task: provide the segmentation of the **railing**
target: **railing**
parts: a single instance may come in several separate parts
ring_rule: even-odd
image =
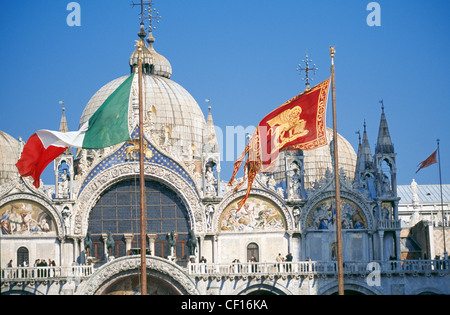
[[[10,281],[21,282],[57,280],[85,279],[90,277],[94,272],[94,268],[93,264],[88,266],[77,266],[63,267],[59,266],[37,267],[27,267],[7,268],[1,269],[1,281],[4,282],[12,282]]]
[[[219,275],[234,276],[267,275],[301,275],[305,276],[318,275],[326,275],[333,276],[337,274],[337,263],[334,261],[327,262],[309,261],[299,261],[301,262],[262,263],[216,264],[190,263],[188,267],[189,274],[195,276],[221,276]],[[366,275],[375,270],[379,270],[383,274],[418,274],[443,273],[450,274],[450,260],[406,260],[402,261],[395,261],[353,262],[343,262],[344,274],[349,275]]]
[[[301,261],[297,262],[274,262],[215,264],[193,263],[188,264],[187,272],[192,276],[204,277],[233,276],[286,276],[290,275],[295,276],[312,276],[316,275],[333,276],[337,275],[337,265],[335,261],[324,262],[314,261]],[[450,274],[450,260],[404,260],[402,261],[384,261],[362,262],[344,262],[343,266],[345,275],[367,275],[375,270],[379,270],[381,274],[396,274],[401,275],[408,274],[415,275],[422,274],[426,275],[435,274]],[[83,280],[89,278],[94,272],[94,265],[88,266],[76,266],[60,267],[56,266],[40,267],[27,267],[9,268],[1,269],[1,282],[33,282]]]
[[[379,220],[378,223],[378,228],[380,229],[387,230],[400,229],[401,227],[401,220]]]

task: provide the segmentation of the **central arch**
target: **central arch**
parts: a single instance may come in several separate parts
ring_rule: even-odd
[[[104,265],[96,271],[81,289],[78,295],[96,295],[119,294],[136,294],[139,289],[139,282],[135,279],[139,276],[141,262],[140,261],[140,256],[129,256],[114,260]],[[146,260],[147,270],[147,276],[149,287],[149,293],[158,294],[183,295],[200,295],[191,278],[184,272],[182,268],[165,259],[147,256]]]
[[[108,251],[108,256],[121,257],[135,253],[140,247],[140,186],[139,179],[127,179],[119,182],[110,187],[103,193],[90,213],[88,232],[92,242],[92,250],[90,256],[103,261],[105,260],[104,243],[104,235],[111,233],[115,246]],[[164,184],[154,181],[145,181],[146,208],[146,233],[152,236],[152,244],[148,254],[160,257],[166,257],[176,254],[177,259],[186,261],[190,253],[187,245],[189,233],[191,229],[189,217],[185,206],[175,192]],[[177,235],[175,252],[171,253],[170,248],[167,244],[167,235],[173,231]]]
[[[72,216],[73,232],[75,235],[86,236],[88,228],[89,215],[100,197],[104,192],[114,185],[124,180],[133,179],[139,175],[139,163],[128,163],[118,165],[102,172],[96,175],[86,186],[78,197],[77,203],[74,207],[74,215]],[[145,164],[145,180],[158,182],[163,184],[175,192],[185,206],[188,214],[191,228],[196,234],[205,231],[205,215],[199,200],[200,200],[196,190],[182,177],[174,171],[163,166],[150,163]]]

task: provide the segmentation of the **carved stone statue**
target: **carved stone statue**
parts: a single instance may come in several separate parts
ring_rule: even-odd
[[[206,212],[207,227],[208,229],[212,228],[212,221],[213,215],[215,210],[213,205],[208,205],[205,212]]]
[[[70,229],[71,221],[70,223],[71,211],[68,209],[70,208],[65,207],[62,211],[62,215],[65,228],[66,234],[68,234],[70,233]]]
[[[170,255],[172,258],[175,254],[174,250],[175,250],[177,234],[173,231],[167,235],[167,239],[170,250]]]
[[[59,196],[65,198],[69,197],[69,188],[70,176],[67,171],[67,169],[63,169],[63,170],[59,177],[60,181],[58,186],[58,190]]]
[[[197,244],[197,239],[193,230],[191,230],[189,234],[189,238],[188,245],[190,251],[190,255],[193,256],[195,255]]]
[[[106,242],[107,250],[109,252],[111,252],[111,256],[115,256],[113,254],[115,250],[115,243],[113,238],[111,232],[109,232],[108,231],[107,236],[108,234]]]
[[[301,194],[301,179],[299,174],[298,173],[298,169],[296,168],[292,170],[294,171],[294,173],[291,178],[290,187],[290,196],[293,198],[300,198]]]
[[[92,240],[90,232],[88,232],[85,239],[84,240],[84,245],[86,253],[86,256],[89,257],[91,256],[93,243]]]
[[[205,189],[206,195],[213,196],[214,196],[217,194],[217,190],[216,186],[217,184],[217,180],[214,175],[213,171],[212,166],[207,166],[207,169],[205,175]]]

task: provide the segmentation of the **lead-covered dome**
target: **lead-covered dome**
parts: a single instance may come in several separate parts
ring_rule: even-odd
[[[162,55],[156,52],[153,46],[155,40],[151,32],[147,39],[149,46],[147,47],[143,47],[143,56],[144,72],[150,74],[164,77],[170,79],[172,75],[172,68],[170,62]],[[132,54],[129,61],[132,73],[134,72],[138,64],[138,50],[136,49]]]
[[[144,126],[146,138],[153,140],[167,151],[184,160],[200,160],[203,147],[203,135],[207,129],[205,117],[199,106],[192,96],[179,84],[171,80],[172,68],[166,58],[156,53],[153,47],[154,40],[150,33],[148,41],[150,45],[143,50],[143,60],[144,74],[143,78],[144,114]],[[101,88],[90,100],[84,110],[80,122],[80,126],[86,122],[104,102],[129,76],[124,76],[110,82]],[[130,97],[130,111],[137,104],[138,82],[136,74],[132,87],[136,98]],[[133,71],[137,71],[137,50],[130,57],[130,65]],[[136,118],[130,115],[130,126],[134,126],[132,120]]]
[[[316,181],[320,181],[325,175],[328,169],[331,173],[334,169],[332,151],[333,130],[327,127],[327,135],[328,145],[312,150],[302,151],[304,158],[304,173],[305,189],[311,189]],[[339,168],[343,170],[348,178],[353,179],[354,177],[357,159],[355,151],[349,142],[345,138],[338,134],[338,146]],[[291,153],[280,152],[280,155],[277,161],[277,166],[274,175],[278,183],[286,180],[285,175],[285,154],[297,154],[297,152]]]
[[[8,182],[18,175],[18,171],[15,165],[19,158],[19,142],[14,138],[8,134],[0,130],[0,186]]]

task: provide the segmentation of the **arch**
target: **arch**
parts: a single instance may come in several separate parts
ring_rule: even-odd
[[[12,295],[16,296],[21,295],[34,296],[41,295],[41,296],[45,295],[45,294],[36,289],[32,288],[29,286],[23,286],[19,288],[20,287],[5,286],[7,287],[2,288],[0,296],[1,295]]]
[[[378,167],[381,171],[383,167],[384,162],[385,163],[389,166],[390,172],[391,173],[395,172],[396,168],[395,160],[391,157],[389,156],[385,156],[385,155],[381,157],[378,162]]]
[[[106,293],[111,286],[119,280],[131,275],[136,276],[141,264],[140,260],[140,256],[130,256],[117,259],[104,265],[96,271],[81,289],[78,295],[98,295]],[[147,277],[155,277],[165,284],[171,286],[171,288],[179,294],[188,295],[200,295],[192,279],[186,274],[182,268],[167,260],[160,258],[147,256],[146,260],[147,270]]]
[[[80,195],[74,207],[73,224],[73,233],[76,235],[86,235],[88,227],[88,222],[90,213],[102,193],[118,182],[128,179],[133,179],[139,175],[139,163],[134,163],[119,164],[101,172],[86,185]],[[183,177],[172,170],[163,166],[151,163],[145,163],[145,179],[151,181],[160,182],[174,191],[186,207],[189,217],[191,227],[197,234],[206,231],[206,220],[204,211],[202,209],[197,192]]]
[[[140,231],[139,180],[123,180],[110,187],[102,194],[94,207],[90,211],[88,231],[93,242],[93,257],[100,258],[105,255],[102,235],[109,233],[113,236],[115,247],[113,253],[107,254],[117,257],[128,255],[130,250],[140,247]],[[187,246],[188,236],[191,230],[187,210],[175,192],[160,182],[146,181],[145,185],[146,204],[146,233],[151,233],[153,241],[149,252],[154,256],[165,257],[171,255],[169,246],[165,244],[167,234],[173,232],[177,233],[176,250],[176,256],[181,260],[186,260],[189,253]]]
[[[356,214],[359,218],[364,220],[365,222],[364,230],[373,231],[375,228],[375,224],[373,216],[370,205],[366,204],[363,200],[354,193],[343,191],[341,193],[341,206],[343,202],[347,202],[351,205],[357,208]],[[315,211],[318,206],[322,203],[328,200],[332,200],[336,197],[334,191],[327,191],[317,195],[309,200],[305,206],[302,215],[301,220],[301,228],[305,234],[310,229],[309,226],[311,222],[307,221],[311,219],[312,211]],[[341,208],[342,214],[344,214],[344,210],[342,206]],[[357,219],[353,224],[358,221]]]
[[[43,199],[38,196],[25,193],[17,194],[10,195],[0,200],[0,218],[10,205],[14,206],[14,204],[24,204],[27,210],[31,209],[32,215],[32,219],[43,226],[43,219],[47,220],[46,215],[51,219],[51,224],[49,233],[53,233],[58,237],[63,237],[64,233],[62,217],[58,211],[51,205],[47,201]],[[38,227],[34,229],[37,231],[42,230],[42,229]],[[2,228],[6,228],[3,225]],[[38,236],[39,234],[35,234]]]
[[[344,294],[351,295],[380,295],[383,293],[376,291],[375,287],[369,287],[359,282],[350,280],[346,280],[344,283]],[[337,284],[338,283],[334,282],[324,287],[319,291],[319,295],[334,295],[338,293],[339,289]]]
[[[235,291],[230,294],[232,295],[292,295],[294,294],[283,286],[273,281],[269,280],[265,280],[264,283],[258,282],[260,283],[245,283],[238,287]]]
[[[446,294],[442,292],[442,291],[435,287],[423,287],[418,289],[417,289],[412,292],[411,295],[443,295]]]
[[[258,244],[254,242],[252,242],[247,245],[247,260],[245,261],[252,261],[253,256],[256,260],[256,262],[259,262],[260,253],[259,250],[260,248]]]
[[[246,204],[250,203],[253,197],[257,202],[261,201],[262,203],[266,202],[268,203],[266,208],[270,208],[275,210],[282,216],[278,218],[283,221],[278,225],[278,230],[281,231],[281,230],[288,231],[294,229],[294,221],[287,207],[282,199],[278,195],[266,192],[266,191],[256,189],[252,189],[252,191]],[[214,212],[213,229],[217,231],[225,231],[221,226],[222,222],[227,214],[228,212],[232,212],[234,205],[246,194],[246,190],[242,190],[234,194],[231,194],[227,197],[223,199],[221,203],[217,207],[218,211]],[[282,229],[280,224],[283,225]]]
[[[25,267],[24,265],[23,265],[25,261],[29,264],[29,251],[27,247],[23,246],[21,246],[17,251],[17,265]]]

